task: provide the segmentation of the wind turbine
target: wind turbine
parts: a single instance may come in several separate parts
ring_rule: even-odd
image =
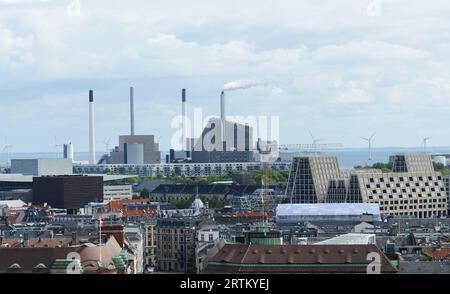
[[[377,134],[376,133],[375,131],[369,138],[362,137],[360,138],[368,142],[369,153],[369,157],[368,159],[370,163],[372,160],[372,141],[373,137]]]
[[[5,144],[3,150],[6,153],[7,157],[7,166],[10,162],[10,152],[13,146],[6,143]]]
[[[315,139],[315,138],[310,130],[309,133],[313,141],[311,142],[313,142],[312,145],[314,150],[314,154],[317,154],[317,143],[325,140],[321,139]]]
[[[59,148],[62,148],[63,146],[62,144],[58,144],[57,142],[57,138],[55,135],[54,139],[55,143],[54,147],[55,149],[56,157],[59,158]]]
[[[108,138],[106,141],[102,141],[103,145],[104,144],[106,152],[106,155],[108,155],[108,154],[110,150],[109,151],[109,146],[111,139],[112,138]]]
[[[426,153],[426,148],[428,140],[433,139],[430,137],[426,137],[424,138],[423,139],[423,145],[424,153]]]

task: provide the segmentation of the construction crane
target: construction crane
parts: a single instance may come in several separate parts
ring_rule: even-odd
[[[267,217],[266,212],[268,212],[268,208],[270,200],[269,186],[270,180],[270,174],[269,163],[272,158],[276,160],[278,156],[278,152],[274,153],[274,151],[303,150],[314,150],[315,155],[318,148],[319,149],[330,149],[343,148],[343,145],[340,143],[322,144],[317,144],[316,141],[311,144],[282,144],[280,145],[275,142],[268,143],[261,140],[258,140],[256,151],[258,151],[261,157],[260,159],[262,163],[262,204],[263,222],[267,224]],[[289,174],[288,182],[289,180],[292,174]]]
[[[344,146],[340,143],[334,143],[326,144],[324,143],[320,144],[314,143],[312,144],[284,144],[278,145],[279,150],[281,151],[302,150],[312,150],[316,151],[322,149],[334,149],[341,148]]]

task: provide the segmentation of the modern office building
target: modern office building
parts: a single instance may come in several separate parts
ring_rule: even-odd
[[[59,158],[47,158],[43,159],[11,159],[11,174],[19,174],[39,177],[39,176],[62,175],[69,175],[73,174],[73,168],[71,159]]]
[[[444,175],[444,182],[446,189],[447,197],[448,211],[447,215],[450,215],[450,175],[446,175],[445,177]]]
[[[33,177],[33,204],[42,204],[46,203],[53,208],[67,209],[72,211],[82,208],[89,203],[94,202],[103,202],[103,177],[87,176],[46,176],[44,177]]]
[[[378,203],[382,214],[392,216],[411,216],[419,218],[438,217],[447,215],[448,198],[442,174],[438,172],[434,172],[430,156],[423,154],[407,154],[391,156],[391,163],[395,172],[384,173],[380,170],[366,169],[357,170],[346,173],[344,178],[338,169],[336,157],[321,156],[303,157],[294,158],[287,187],[287,197],[292,199],[292,203]]]
[[[311,156],[307,157],[295,157],[291,166],[290,174],[286,193],[288,197],[291,197],[293,203],[321,203],[326,202],[327,195],[329,188],[329,184],[330,180],[337,180],[341,178],[337,158],[333,156]]]
[[[133,198],[133,192],[132,185],[104,185],[103,189],[104,195],[103,199],[108,202],[114,200],[129,200]]]
[[[393,172],[434,172],[434,170],[432,162],[431,155],[423,153],[407,153],[405,154],[401,154],[390,156],[390,163],[392,166]]]
[[[348,197],[354,198],[361,197],[361,202],[368,203],[378,203],[382,214],[393,216],[411,216],[419,218],[438,217],[447,215],[448,200],[444,182],[441,173],[435,172],[411,172],[383,173],[360,173],[353,177],[354,185],[360,188],[353,190],[359,194],[356,196],[349,192]]]

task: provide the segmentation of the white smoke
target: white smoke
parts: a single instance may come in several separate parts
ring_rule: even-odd
[[[239,81],[234,81],[227,83],[223,86],[223,91],[233,91],[247,89],[255,87],[262,87],[267,88],[273,91],[273,93],[279,94],[283,91],[279,88],[274,86],[266,82],[264,82],[253,80],[237,80]]]

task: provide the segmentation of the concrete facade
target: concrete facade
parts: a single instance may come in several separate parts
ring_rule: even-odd
[[[132,199],[133,195],[132,185],[104,185],[103,189],[104,193],[104,198],[103,196],[104,201],[119,200],[128,200]]]
[[[11,160],[11,174],[20,174],[34,176],[66,175],[73,175],[73,167],[71,159],[55,158],[47,158],[45,159],[15,159]]]

